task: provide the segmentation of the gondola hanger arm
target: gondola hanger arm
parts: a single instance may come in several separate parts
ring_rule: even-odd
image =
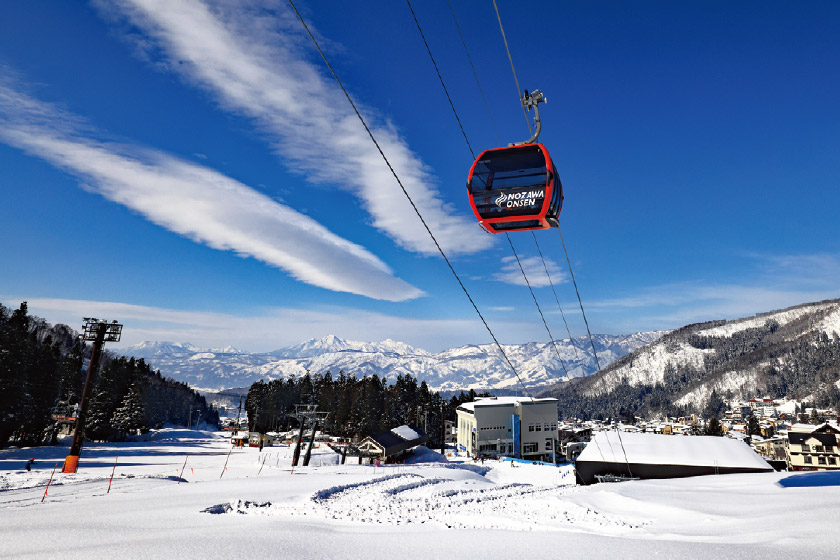
[[[523,142],[511,143],[507,146],[518,146],[536,143],[541,132],[541,122],[538,107],[539,103],[546,102],[547,104],[547,99],[540,90],[535,90],[530,93],[525,89],[524,94],[521,98],[521,104],[526,111],[533,109],[534,111],[534,116],[535,130],[533,136],[526,141]]]

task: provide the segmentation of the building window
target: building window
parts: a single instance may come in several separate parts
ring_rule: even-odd
[[[535,431],[541,431],[541,425],[537,424],[535,427]]]
[[[826,457],[824,456],[819,456],[818,459],[818,463],[821,465],[826,465]]]
[[[533,432],[534,431],[534,427],[533,425],[529,425],[528,430],[529,432]]]
[[[804,463],[808,464],[812,464],[812,458],[810,455],[806,455],[805,457],[804,455]]]
[[[831,465],[836,465],[836,461],[835,457],[828,457],[828,463]]]
[[[817,452],[823,452],[823,447],[821,445],[817,445],[814,450]]]
[[[523,454],[533,454],[538,452],[538,444],[534,442],[532,443],[527,443],[523,444],[522,448]]]
[[[550,439],[546,439],[545,442],[545,449],[546,451],[550,451],[553,449],[552,440]]]
[[[802,448],[802,452],[808,452],[810,451],[810,447],[808,444],[804,444],[804,442],[801,446]]]

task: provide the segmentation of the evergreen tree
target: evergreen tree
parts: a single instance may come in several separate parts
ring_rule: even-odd
[[[761,435],[761,430],[759,422],[755,415],[751,415],[748,420],[747,431],[749,436],[757,435]]]
[[[708,401],[703,410],[703,416],[706,418],[719,417],[726,409],[726,404],[720,396],[716,389],[713,389]]]
[[[142,386],[140,382],[136,381],[132,385],[120,404],[114,412],[110,423],[113,430],[118,433],[118,438],[123,439],[128,435],[132,435],[147,428],[144,416],[144,410],[142,398]]]
[[[724,434],[723,429],[717,417],[712,417],[709,421],[706,427],[705,435],[716,436],[723,436]]]

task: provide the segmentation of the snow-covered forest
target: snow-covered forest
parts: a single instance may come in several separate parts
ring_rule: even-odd
[[[51,325],[28,313],[27,303],[23,302],[18,309],[12,310],[0,304],[0,428],[0,448],[12,443],[18,445],[36,445],[54,443],[64,422],[75,416],[75,406],[80,400],[90,348],[80,341],[77,333],[65,325]],[[141,359],[109,356],[106,352],[91,398],[85,434],[89,440],[120,440],[131,434],[173,423],[186,425],[190,421],[218,425],[218,415],[202,396],[185,384],[164,378]]]
[[[473,401],[478,394],[474,391],[462,392],[446,400],[429,389],[425,381],[421,382],[409,375],[398,375],[393,385],[374,374],[360,378],[342,371],[334,378],[329,370],[325,374],[305,375],[299,378],[291,377],[285,380],[258,381],[250,387],[245,404],[251,430],[262,432],[288,427],[296,404],[315,404],[320,411],[329,412],[323,430],[333,435],[345,437],[364,436],[405,424],[413,424],[427,430],[433,447],[439,445],[441,415],[448,420],[455,420],[455,410],[460,403]]]

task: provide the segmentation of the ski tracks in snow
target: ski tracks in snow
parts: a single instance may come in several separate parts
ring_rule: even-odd
[[[465,479],[446,478],[446,469],[432,469],[427,473],[420,467],[413,472],[389,475],[361,482],[335,486],[315,492],[308,501],[291,504],[256,503],[237,500],[207,508],[203,512],[220,514],[231,513],[315,518],[353,523],[391,525],[432,524],[455,529],[535,530],[539,531],[568,530],[603,533],[605,528],[610,532],[620,533],[631,532],[639,528],[640,524],[615,515],[602,513],[573,503],[563,498],[579,490],[573,486],[539,486],[528,484],[495,484],[482,476]]]

